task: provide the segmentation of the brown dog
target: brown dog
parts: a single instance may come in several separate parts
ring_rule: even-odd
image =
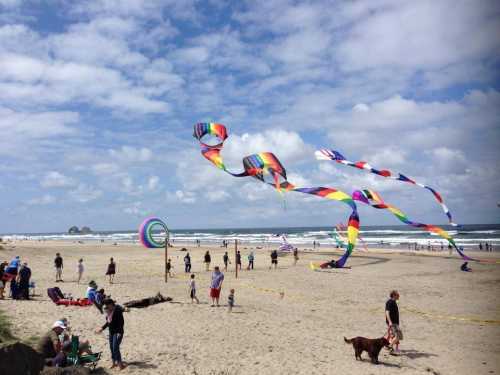
[[[358,336],[349,340],[344,336],[344,341],[349,344],[352,344],[355,352],[355,356],[356,360],[362,360],[361,355],[363,351],[367,351],[372,363],[377,364],[379,363],[378,356],[381,350],[384,346],[388,347],[389,343],[387,339],[383,337],[376,339],[370,339],[363,337]]]

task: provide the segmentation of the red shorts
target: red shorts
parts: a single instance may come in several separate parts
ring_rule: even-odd
[[[220,294],[220,289],[212,288],[210,290],[210,297],[215,298],[219,298]]]

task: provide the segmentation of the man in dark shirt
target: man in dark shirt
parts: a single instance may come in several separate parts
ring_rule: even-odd
[[[275,270],[277,268],[278,262],[278,254],[276,250],[273,250],[271,253],[271,266],[274,266]]]
[[[401,329],[399,325],[400,324],[399,317],[399,310],[397,302],[400,296],[398,290],[393,290],[390,294],[390,299],[386,302],[385,311],[386,323],[389,328],[389,339],[391,347],[391,351],[393,354],[394,350],[397,352],[399,351],[398,346],[400,341],[403,340],[403,334]]]
[[[54,259],[54,263],[56,270],[56,282],[63,281],[62,278],[63,263],[63,259],[60,255],[60,253],[56,253],[56,258]]]
[[[236,254],[236,267],[239,268],[240,271],[242,267],[241,258],[241,254],[239,250],[238,250]]]

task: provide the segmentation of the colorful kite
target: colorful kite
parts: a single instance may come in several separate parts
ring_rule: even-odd
[[[346,160],[344,156],[338,151],[326,149],[322,149],[315,152],[315,155],[318,160],[331,160],[341,164],[365,170],[380,176],[416,185],[426,189],[430,191],[441,206],[449,221],[449,224],[453,226],[458,226],[453,222],[451,214],[444,202],[440,194],[432,188],[407,177],[400,173],[394,173],[388,170],[379,170],[372,167],[369,163],[362,161],[354,162]]]
[[[343,267],[355,246],[358,238],[359,226],[359,219],[356,202],[361,202],[377,209],[386,209],[393,213],[399,220],[408,225],[419,228],[436,234],[447,240],[456,250],[464,260],[472,261],[500,263],[495,261],[474,259],[467,256],[458,248],[453,239],[445,230],[436,226],[411,221],[405,214],[395,207],[383,201],[381,197],[375,192],[370,190],[355,191],[351,196],[336,189],[324,187],[296,187],[287,180],[286,170],[274,154],[268,152],[251,155],[243,159],[244,172],[234,173],[226,169],[220,154],[224,143],[228,136],[224,125],[213,123],[199,123],[194,126],[194,137],[200,142],[202,155],[219,168],[236,177],[243,177],[250,176],[272,186],[281,193],[293,191],[339,201],[349,205],[352,211],[347,224],[347,239],[348,243],[344,254],[336,263],[338,268]],[[368,163],[363,162],[353,163],[346,160],[340,153],[330,150],[316,151],[316,158],[323,160],[333,160],[343,164],[366,170],[379,175],[414,184],[430,190],[441,205],[451,224],[454,225],[451,215],[438,192],[401,174],[396,177],[390,171],[373,169]],[[218,143],[211,145],[203,142],[203,138],[207,136],[217,137]],[[264,179],[266,175],[270,175],[272,179],[270,183]]]
[[[161,227],[165,232],[165,236],[168,236],[168,229],[165,223],[161,219],[154,217],[152,217],[147,219],[143,222],[139,228],[139,238],[142,244],[147,248],[163,248],[165,245],[165,240],[161,241],[156,240],[153,235],[153,231],[155,227]]]
[[[250,176],[274,187],[278,192],[283,193],[291,191],[299,192],[342,202],[348,205],[352,211],[348,221],[348,244],[345,253],[337,262],[340,268],[344,265],[355,246],[359,229],[359,217],[357,211],[357,207],[353,199],[347,194],[336,189],[324,187],[312,187],[302,188],[296,187],[287,180],[286,170],[276,156],[269,152],[261,153],[248,156],[243,159],[243,172],[238,173],[234,173],[228,170],[224,164],[222,159],[221,152],[223,144],[227,137],[227,131],[224,125],[213,123],[199,123],[194,126],[194,131],[193,136],[200,142],[202,155],[216,166],[235,177],[243,177]],[[206,144],[203,140],[207,136],[212,136],[217,138],[217,143],[213,145]],[[272,183],[265,180],[265,176],[270,174]]]

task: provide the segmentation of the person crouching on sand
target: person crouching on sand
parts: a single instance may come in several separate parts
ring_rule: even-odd
[[[224,275],[220,270],[218,266],[216,266],[212,275],[211,281],[210,292],[210,296],[212,300],[212,305],[210,306],[214,307],[216,303],[217,307],[219,307],[219,303],[220,293],[222,285],[224,279]]]

